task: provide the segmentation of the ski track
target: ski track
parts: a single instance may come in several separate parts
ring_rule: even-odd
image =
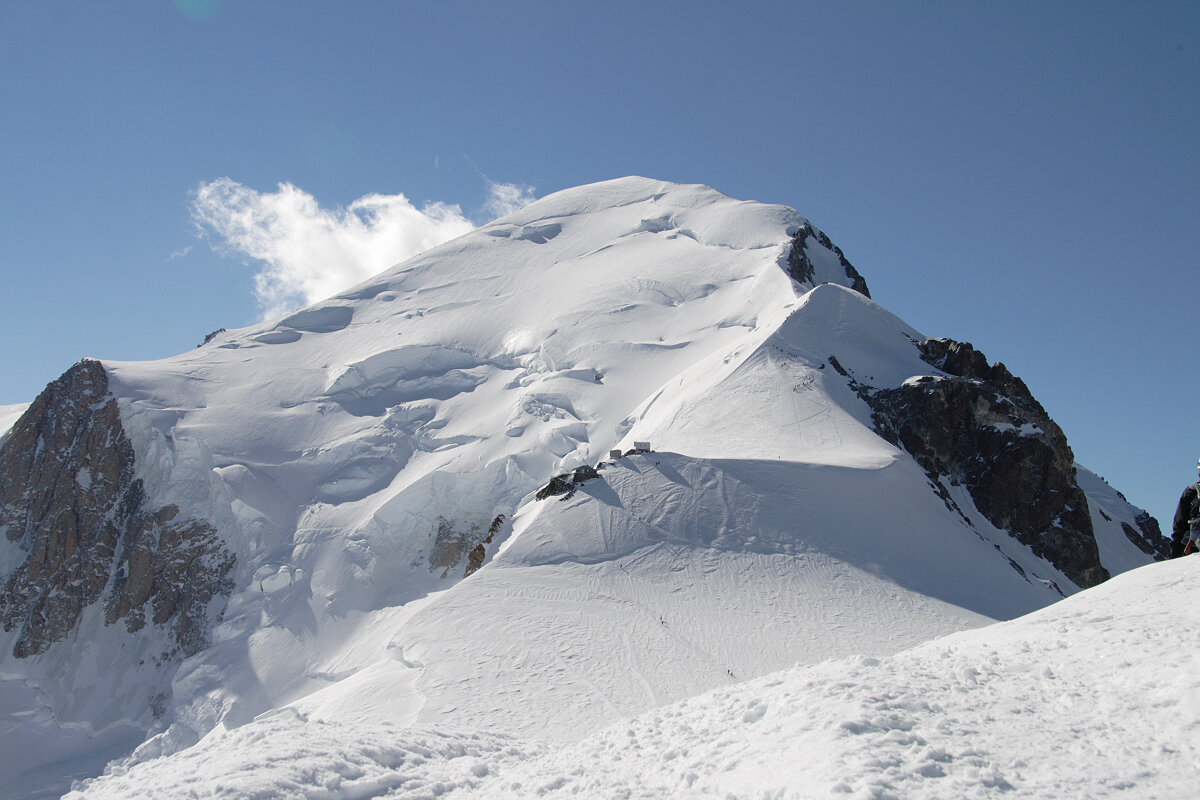
[[[786,671],[653,711],[498,776],[477,791],[454,793],[452,797],[672,797],[869,798],[1114,797],[1167,798],[1193,796],[1200,769],[1200,691],[1189,678],[1200,665],[1200,649],[1178,646],[1177,624],[1196,631],[1200,559],[1194,563],[1153,566],[1019,620],[947,637],[883,659],[859,657]],[[1189,607],[1177,617],[1163,611],[1179,603]]]
[[[215,798],[501,798],[946,798],[1036,797],[1169,799],[1194,796],[1200,768],[1200,689],[1191,678],[1200,667],[1194,632],[1182,648],[1178,629],[1200,630],[1200,558],[1143,567],[1021,619],[942,637],[884,658],[856,656],[793,668],[739,682],[616,723],[573,744],[555,745],[534,739],[436,726],[363,726],[311,720],[293,712],[276,712],[231,732],[217,731],[180,756],[120,766],[69,796],[72,800],[190,796],[194,787]]]

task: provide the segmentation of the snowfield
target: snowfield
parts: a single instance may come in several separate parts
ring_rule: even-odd
[[[1200,689],[1192,678],[1200,667],[1200,558],[1143,567],[1020,619],[943,637],[887,657],[852,657],[784,670],[652,710],[567,746],[439,728],[324,722],[293,711],[272,712],[231,732],[220,727],[195,747],[174,757],[120,766],[67,796],[73,798],[370,798],[678,797],[865,798],[1105,797],[1172,798],[1193,796],[1200,777]]]
[[[563,191],[394,267],[355,288],[277,321],[221,333],[200,348],[160,362],[104,362],[151,509],[169,505],[212,526],[235,563],[232,594],[209,607],[210,645],[184,659],[162,625],[105,624],[100,602],[84,611],[76,628],[34,658],[12,658],[16,631],[0,634],[0,797],[54,797],[82,779],[73,797],[823,797],[971,797],[1012,791],[1029,796],[1166,796],[1195,785],[1197,698],[1183,676],[1196,674],[1194,565],[1157,565],[1126,536],[1141,512],[1096,476],[1078,468],[1105,568],[1128,575],[1088,592],[978,511],[965,486],[931,478],[908,454],[879,436],[860,391],[946,377],[920,357],[921,334],[860,291],[840,252],[791,208],[734,200],[710,188],[627,178]],[[0,535],[0,577],[27,555]],[[804,281],[789,277],[794,237],[803,242]],[[570,491],[536,498],[561,473]],[[19,412],[3,407],[0,432]]]

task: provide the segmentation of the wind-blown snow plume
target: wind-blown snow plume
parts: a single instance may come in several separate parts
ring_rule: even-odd
[[[343,208],[323,209],[310,194],[289,183],[280,184],[276,192],[262,193],[226,177],[199,185],[191,210],[196,224],[217,234],[221,248],[264,262],[255,279],[255,292],[266,319],[327,297],[414,255],[475,228],[458,206],[431,201],[419,209],[402,194],[369,194]]]

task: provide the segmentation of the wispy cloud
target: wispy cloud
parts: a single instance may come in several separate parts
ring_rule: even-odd
[[[216,248],[262,262],[255,279],[255,292],[265,319],[330,296],[424,250],[470,231],[474,227],[458,206],[432,202],[418,209],[403,194],[363,196],[344,208],[323,209],[310,194],[289,183],[279,184],[277,192],[259,192],[226,177],[199,185],[191,209],[193,218],[202,229],[217,235]],[[501,195],[518,203],[523,194],[502,189]]]
[[[504,216],[519,210],[537,199],[533,187],[519,184],[505,183],[497,183],[484,176],[488,190],[488,198],[482,210],[493,219]]]

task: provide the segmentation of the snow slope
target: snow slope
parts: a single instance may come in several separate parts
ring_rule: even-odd
[[[0,441],[2,441],[7,432],[29,405],[25,403],[20,404],[0,405]]]
[[[1103,562],[1114,574],[1132,569],[1145,563],[1145,553],[1136,547],[1122,529],[1122,524],[1146,512],[1131,505],[1124,496],[1112,489],[1104,479],[1081,465],[1075,465],[1079,484],[1087,495],[1092,518],[1093,527]]]
[[[390,641],[417,670],[413,680],[425,704],[415,720],[569,740],[625,716],[711,688],[787,667],[857,653],[886,654],[940,634],[1040,607],[1058,597],[1043,582],[1022,576],[995,553],[994,542],[939,524],[946,508],[926,487],[924,476],[904,461],[876,470],[831,469],[771,460],[700,460],[664,452],[621,458],[568,500],[545,500],[491,565],[436,599],[399,628]],[[814,498],[872,496],[880,501],[834,512]],[[387,708],[383,718],[396,718],[401,710]],[[1026,557],[1030,572],[1043,567]],[[332,708],[320,716],[339,718]]]
[[[158,755],[184,773],[211,748],[276,747],[285,773],[351,729],[379,747],[332,746],[329,765],[366,758],[344,774],[312,772],[309,785],[372,796],[402,783],[355,783],[416,758],[453,764],[414,781],[478,781],[487,776],[459,757],[522,760],[653,708],[790,667],[862,655],[879,658],[944,634],[1027,613],[1075,590],[1065,575],[983,519],[962,487],[934,487],[913,460],[873,432],[869,409],[830,360],[884,388],[937,371],[918,357],[919,333],[851,286],[839,254],[810,236],[804,249],[814,278],[797,284],[785,272],[793,236],[808,223],[790,208],[734,200],[708,188],[628,178],[561,192],[393,268],[351,291],[275,322],[223,333],[195,351],[154,363],[104,362],[150,499],[212,523],[237,561],[234,591],[206,649],[181,663],[155,663],[162,633],[150,626],[133,635],[89,610],[77,633],[34,659],[12,660],[11,634],[0,635],[0,772],[16,775],[8,796],[31,796],[97,770],[97,762],[126,754],[147,734],[136,761]],[[1104,562],[1115,572],[1149,562],[1119,531],[1137,512],[1100,481],[1088,497],[1111,516]],[[534,499],[552,475],[605,460],[600,473],[564,498]],[[465,579],[468,553],[494,528],[482,569]],[[609,460],[607,454],[647,439],[656,451]]]
[[[196,747],[173,758],[127,763],[68,796],[72,798],[174,797],[202,787],[207,796],[272,798],[738,797],[806,798],[829,797],[1135,797],[1148,800],[1193,796],[1200,776],[1200,690],[1191,678],[1200,668],[1200,559],[1145,566],[1017,620],[946,636],[884,658],[859,656],[784,670],[672,704],[615,724],[573,745],[549,746],[524,740],[434,727],[325,722],[293,711],[274,712],[234,731],[216,730]]]

